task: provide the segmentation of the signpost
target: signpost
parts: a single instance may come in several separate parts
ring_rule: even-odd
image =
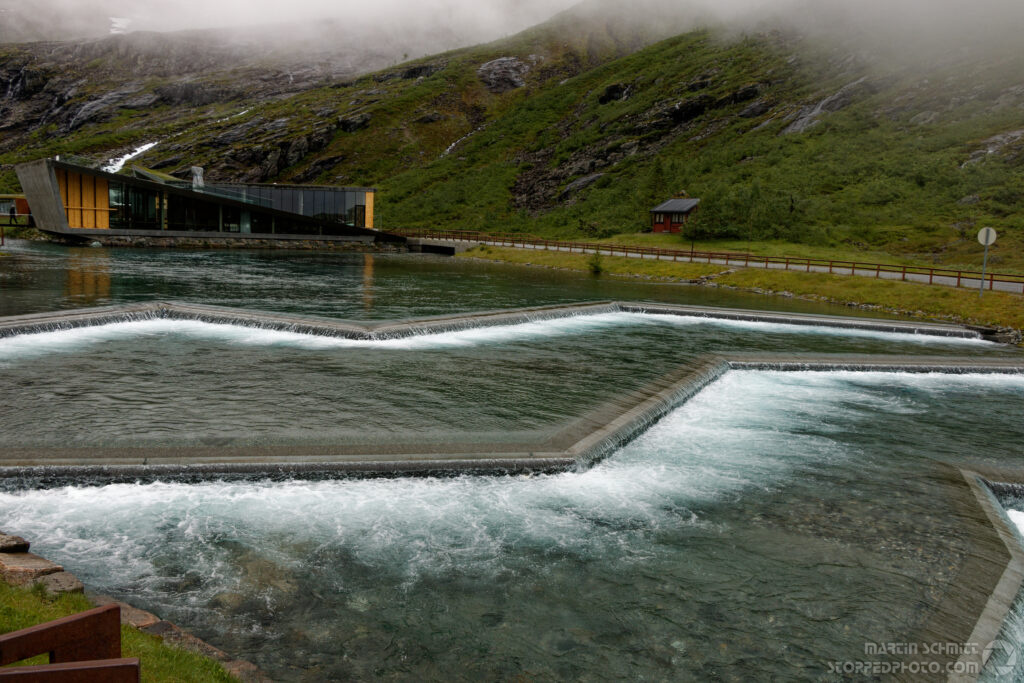
[[[987,267],[988,247],[995,242],[997,237],[996,231],[990,227],[985,227],[980,230],[977,237],[979,242],[985,246],[985,252],[979,294],[979,298],[983,297],[985,278],[985,274]]]

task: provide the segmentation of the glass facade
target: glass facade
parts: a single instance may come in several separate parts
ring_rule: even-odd
[[[123,183],[110,182],[108,187],[110,211],[110,227],[116,229],[161,229],[163,224],[165,209],[160,192],[150,189]]]
[[[268,185],[241,185],[207,184],[200,192],[229,198],[255,205],[296,214],[319,220],[340,223],[355,227],[366,227],[366,191],[347,188],[317,187],[292,187]]]

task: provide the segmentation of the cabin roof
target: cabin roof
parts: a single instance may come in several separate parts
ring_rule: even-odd
[[[667,201],[657,206],[651,210],[651,213],[688,213],[697,207],[701,199],[693,198],[675,198]]]

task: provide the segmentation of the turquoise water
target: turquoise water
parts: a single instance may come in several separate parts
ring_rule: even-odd
[[[958,466],[1016,468],[1024,464],[1024,378],[1017,376],[732,371],[603,462],[586,471],[536,476],[125,484],[23,490],[10,481],[0,494],[2,529],[32,538],[36,551],[67,566],[93,588],[159,613],[282,680],[567,679],[747,680],[768,678],[829,680],[828,662],[864,660],[864,643],[906,641],[958,587],[972,536],[948,494]],[[375,441],[513,440],[541,438],[587,411],[714,351],[880,353],[1005,357],[1020,351],[978,341],[626,314],[612,314],[435,334],[384,342],[359,342],[185,321],[128,323],[0,340],[0,447],[282,444]],[[163,299],[371,320],[602,299],[647,300],[835,313],[846,309],[683,286],[629,282],[428,257],[78,249],[19,243],[0,264],[0,313],[10,314]]]

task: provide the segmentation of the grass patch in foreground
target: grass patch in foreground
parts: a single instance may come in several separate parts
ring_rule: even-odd
[[[821,297],[840,302],[872,305],[908,313],[920,317],[938,317],[984,325],[992,325],[1024,329],[1024,296],[988,290],[979,301],[978,291],[918,283],[893,282],[863,277],[766,270],[751,268],[738,270],[714,279],[719,284],[746,289],[756,289],[791,293],[795,295]]]
[[[599,259],[601,273],[630,276],[690,280],[723,272],[726,268],[722,265],[649,260],[603,255]],[[594,272],[593,254],[581,254],[552,251],[495,247],[484,245],[457,255],[461,258],[476,258],[516,264],[533,265],[574,270],[584,272]]]
[[[122,656],[127,657],[139,657],[141,664],[143,681],[156,683],[221,681],[226,682],[236,681],[217,662],[182,649],[163,644],[160,638],[142,632],[130,626],[122,626]],[[87,610],[94,607],[85,596],[78,594],[50,595],[37,588],[33,589],[13,587],[0,580],[0,633],[6,633]],[[31,664],[43,664],[48,662],[45,654],[25,662]]]

